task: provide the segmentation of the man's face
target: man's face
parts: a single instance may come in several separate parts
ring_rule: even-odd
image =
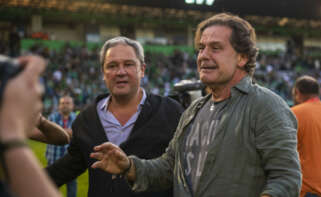
[[[67,96],[65,97],[60,98],[59,103],[59,109],[60,113],[62,113],[64,115],[69,115],[72,111],[74,106],[73,101],[73,99],[71,97]]]
[[[204,30],[201,36],[200,41],[199,52],[197,60],[198,67],[198,71],[200,76],[201,81],[205,84],[211,87],[211,86],[224,85],[229,83],[239,74],[245,71],[238,69],[244,66],[248,59],[243,57],[234,50],[230,42],[230,38],[232,31],[229,27],[220,25],[215,25],[209,27]]]
[[[126,97],[135,95],[139,89],[140,85],[140,80],[144,77],[145,65],[142,65],[136,55],[134,49],[130,46],[122,44],[117,45],[107,50],[103,67],[103,72],[105,83],[110,92],[112,96],[124,96]]]

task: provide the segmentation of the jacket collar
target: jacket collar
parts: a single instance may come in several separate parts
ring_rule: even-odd
[[[247,94],[249,93],[252,82],[252,78],[248,75],[241,79],[239,83],[232,87],[231,92],[231,96],[235,95],[235,92],[241,92]],[[198,109],[201,108],[206,101],[211,98],[211,94],[209,94],[204,97],[201,98],[197,104],[196,108]]]
[[[109,95],[110,94],[106,93],[96,97],[95,102],[90,105],[88,109],[90,113],[85,113],[85,120],[84,122],[89,125],[87,128],[88,129],[88,133],[92,133],[94,139],[96,139],[98,145],[110,140],[106,136],[104,129],[100,121],[97,111],[96,107],[99,101],[109,96]],[[158,104],[157,101],[153,101],[152,97],[150,94],[146,93],[146,99],[142,107],[142,110],[139,115],[136,121],[131,133],[129,137],[130,138],[134,135],[135,135],[137,129],[144,125],[148,119],[153,116],[151,116],[153,111],[157,111],[154,108],[159,106],[159,102]],[[127,143],[122,143],[121,146],[122,147]],[[97,132],[91,132],[91,130],[95,130]]]
[[[246,94],[248,94],[249,93],[252,82],[252,78],[248,75],[246,76],[242,79],[241,80],[240,82],[233,87],[232,86],[232,90],[230,91],[234,91],[235,89],[240,91]]]

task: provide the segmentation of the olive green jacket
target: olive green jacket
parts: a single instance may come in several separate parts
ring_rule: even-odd
[[[301,177],[299,160],[297,150],[297,121],[286,103],[278,96],[269,90],[252,83],[251,77],[245,77],[235,86],[231,90],[231,97],[220,122],[205,163],[196,192],[192,194],[187,184],[182,166],[184,147],[183,140],[186,126],[192,123],[197,113],[206,101],[211,98],[209,95],[194,102],[183,114],[175,134],[166,151],[161,157],[153,160],[141,160],[136,157],[132,156],[136,169],[136,180],[132,186],[133,191],[155,190],[173,186],[174,197],[257,197],[263,194],[268,194],[274,197],[298,197],[301,184]]]

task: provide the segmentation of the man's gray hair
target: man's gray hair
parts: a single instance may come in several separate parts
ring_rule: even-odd
[[[115,37],[106,41],[100,51],[100,62],[103,69],[106,54],[108,49],[109,49],[119,44],[127,45],[132,47],[134,50],[138,59],[140,60],[141,64],[145,64],[144,57],[144,50],[141,44],[137,41],[121,36],[117,36],[119,37]]]

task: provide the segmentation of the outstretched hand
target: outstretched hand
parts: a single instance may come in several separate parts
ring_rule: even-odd
[[[93,163],[91,167],[94,168],[98,168],[112,174],[121,174],[130,166],[130,162],[129,159],[125,153],[117,146],[109,142],[107,142],[93,148],[95,152],[90,154],[90,157],[99,160],[94,163]]]

